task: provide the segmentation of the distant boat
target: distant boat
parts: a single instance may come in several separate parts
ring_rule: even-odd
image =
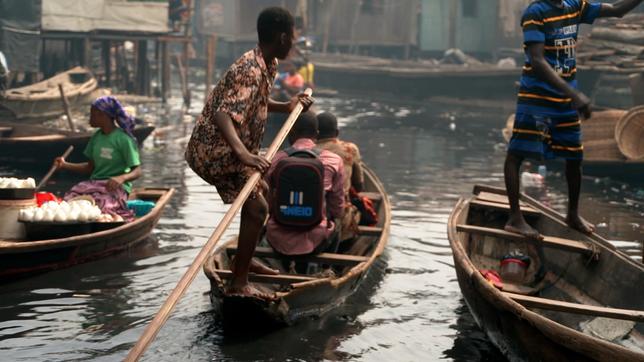
[[[14,161],[46,162],[50,164],[55,156],[63,154],[67,148],[72,144],[75,148],[71,158],[80,158],[88,142],[94,131],[86,132],[75,132],[33,125],[28,125],[17,123],[0,123],[0,159],[10,159]],[[139,125],[134,130],[134,135],[140,145],[152,132],[156,127],[148,125]],[[44,155],[48,155],[48,157],[41,157]]]
[[[314,53],[310,60],[315,63],[316,86],[320,86],[339,90],[343,94],[362,94],[366,92],[371,95],[403,97],[425,100],[429,98],[481,99],[512,100],[516,99],[521,72],[521,67],[500,67],[495,64],[484,63],[473,65],[447,64],[439,64],[428,61],[398,60],[343,54],[328,54]],[[586,94],[591,94],[596,86],[599,75],[592,72],[580,71],[579,76],[579,86]]]
[[[72,107],[89,105],[97,88],[97,81],[87,68],[76,67],[37,83],[22,87],[9,89],[0,96],[0,113],[3,119],[12,120],[40,120],[57,117],[64,114],[64,110],[58,85],[62,84],[66,96]]]
[[[468,307],[477,323],[499,350],[511,360],[550,361],[644,361],[644,265],[632,259],[596,233],[586,236],[566,226],[564,216],[525,195],[521,195],[521,206],[528,222],[545,236],[544,241],[534,242],[518,234],[503,231],[503,227],[507,219],[509,206],[504,189],[486,186],[475,186],[473,196],[458,202],[448,219],[448,238],[453,252],[454,266],[462,294]],[[532,258],[522,281],[495,280],[485,276],[500,272],[500,259],[517,249]],[[541,258],[531,254],[528,245],[542,248]],[[535,279],[542,265],[545,269],[544,278]]]

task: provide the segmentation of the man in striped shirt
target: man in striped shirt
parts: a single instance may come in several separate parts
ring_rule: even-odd
[[[567,221],[570,227],[587,234],[595,229],[578,215],[578,205],[581,183],[583,151],[581,140],[581,129],[580,116],[587,120],[591,115],[590,99],[577,89],[575,52],[579,27],[581,23],[592,24],[598,17],[621,17],[639,5],[644,0],[622,0],[609,4],[592,3],[587,0],[538,0],[531,3],[525,11],[522,20],[526,60],[521,78],[515,122],[504,169],[506,186],[511,209],[509,219],[505,227],[507,231],[516,232],[535,239],[543,239],[538,231],[528,225],[519,209],[519,171],[522,161],[526,158],[541,160],[559,157],[566,160],[566,176],[568,184],[569,200]]]

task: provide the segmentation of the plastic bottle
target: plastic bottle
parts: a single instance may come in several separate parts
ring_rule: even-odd
[[[538,168],[538,174],[542,176],[545,179],[547,173],[547,169],[545,165],[539,165]]]

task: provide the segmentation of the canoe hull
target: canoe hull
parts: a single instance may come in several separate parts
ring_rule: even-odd
[[[477,323],[496,347],[510,360],[553,361],[591,361],[593,360],[572,351],[543,335],[541,331],[516,315],[488,301],[477,289],[474,282],[465,270],[455,263],[458,282],[466,304]]]
[[[165,206],[174,193],[174,189],[141,189],[133,191],[138,193],[153,190],[151,200],[156,200],[157,204],[149,214],[125,225],[105,231],[68,238],[28,242],[30,241],[19,242],[0,241],[0,283],[6,283],[14,280],[49,271],[63,268],[97,259],[128,249],[147,238],[158,221]]]
[[[327,278],[308,275],[308,280],[283,282],[281,287],[269,284],[258,284],[257,287],[264,292],[275,296],[272,301],[249,297],[242,297],[231,295],[226,292],[226,280],[219,275],[217,270],[225,269],[231,262],[225,250],[235,247],[236,239],[229,241],[222,251],[211,256],[204,265],[204,272],[211,282],[210,297],[216,314],[223,320],[226,331],[233,333],[250,324],[263,329],[269,329],[291,325],[308,318],[320,317],[342,304],[363,285],[366,278],[384,270],[384,261],[381,257],[388,239],[391,219],[391,209],[389,201],[380,182],[372,171],[365,167],[365,190],[369,193],[379,195],[378,207],[380,218],[377,228],[377,233],[360,235],[353,244],[347,245],[350,251],[343,256],[362,258],[354,264],[338,268],[336,277]],[[302,277],[284,272],[280,277]]]
[[[84,160],[83,152],[92,134],[91,132],[84,133],[58,132],[53,130],[49,132],[61,133],[62,137],[54,137],[50,138],[37,136],[35,137],[22,137],[16,138],[6,137],[0,138],[0,158],[12,161],[44,162],[51,163],[51,158],[43,158],[42,155],[62,155],[70,145],[75,147],[69,160]],[[135,128],[134,133],[139,145],[156,129],[152,126],[140,126]]]
[[[500,255],[506,253],[508,248],[520,248],[503,234],[478,234],[465,230],[462,226],[488,225],[489,230],[501,230],[507,216],[507,205],[498,201],[492,201],[482,205],[478,196],[479,192],[491,193],[505,199],[505,194],[502,189],[485,186],[476,186],[474,192],[476,196],[470,200],[461,199],[452,212],[448,222],[448,236],[453,253],[454,263],[459,285],[466,303],[477,323],[491,340],[508,358],[516,360],[571,360],[576,361],[599,360],[617,360],[644,361],[644,354],[615,343],[595,337],[580,330],[580,325],[594,320],[592,315],[578,315],[526,308],[509,297],[505,289],[501,291],[490,284],[478,270],[496,268]],[[539,226],[541,231],[566,242],[581,241],[585,251],[566,251],[555,248],[545,240],[541,245],[545,248],[544,259],[538,258],[531,273],[535,273],[538,264],[545,265],[547,286],[534,290],[544,298],[571,298],[578,303],[636,310],[642,308],[642,299],[638,297],[638,292],[624,286],[639,285],[644,277],[644,267],[620,252],[598,235],[584,236],[566,227],[563,216],[524,195],[522,201],[530,217],[528,221]],[[642,325],[634,324],[628,332],[639,339]]]
[[[309,318],[316,318],[326,314],[341,305],[363,285],[363,281],[372,273],[372,269],[381,269],[377,267],[371,267],[353,275],[341,284],[331,283],[323,283],[301,291],[296,290],[275,301],[270,301],[254,298],[246,298],[226,295],[221,291],[225,290],[225,285],[211,279],[211,287],[210,298],[216,314],[222,318],[225,328],[229,333],[238,330],[240,325],[243,329],[251,322],[255,325],[260,325],[267,329],[283,327],[293,325],[302,320]]]

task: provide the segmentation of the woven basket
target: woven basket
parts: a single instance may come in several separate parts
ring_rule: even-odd
[[[589,120],[582,120],[582,129],[584,142],[598,140],[615,139],[615,128],[618,122],[627,112],[622,110],[606,110],[608,111],[594,112]]]
[[[615,139],[622,154],[627,158],[631,160],[635,160],[644,158],[644,106],[640,106],[631,109],[620,119],[616,126],[615,133]]]
[[[618,147],[617,142],[613,139],[606,139],[602,140],[583,141],[584,153],[584,159],[590,161],[624,161],[625,159]]]

